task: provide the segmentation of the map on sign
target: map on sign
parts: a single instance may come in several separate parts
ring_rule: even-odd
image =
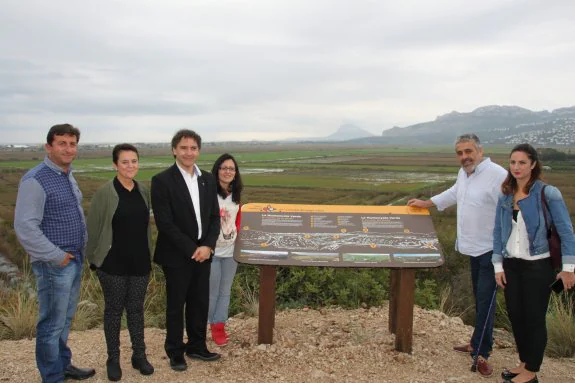
[[[242,206],[242,221],[240,233],[235,248],[234,258],[240,263],[310,266],[350,267],[436,267],[443,264],[440,247],[428,210],[404,206],[363,206],[274,204],[250,203]]]

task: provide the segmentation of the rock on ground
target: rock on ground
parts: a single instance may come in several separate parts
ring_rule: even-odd
[[[165,331],[155,328],[146,328],[147,353],[156,370],[152,376],[144,377],[131,367],[130,360],[131,352],[128,331],[122,330],[121,362],[123,369],[122,382],[373,382],[403,382],[407,383],[428,382],[501,382],[498,376],[501,369],[516,364],[516,355],[512,345],[512,337],[504,331],[496,331],[496,345],[491,359],[495,372],[491,378],[485,379],[470,371],[471,360],[469,356],[452,352],[452,345],[467,342],[472,329],[457,318],[451,318],[438,311],[426,311],[416,307],[414,313],[413,353],[410,355],[394,351],[394,336],[388,332],[388,306],[347,310],[336,308],[316,310],[286,310],[277,313],[273,345],[257,345],[257,319],[239,315],[231,319],[228,326],[231,339],[227,346],[220,348],[209,342],[210,350],[222,353],[222,359],[215,362],[203,362],[188,359],[188,371],[178,373],[171,370],[163,350]],[[0,382],[40,382],[34,360],[34,340],[0,341]],[[94,330],[71,333],[69,343],[74,354],[73,361],[75,365],[96,367],[97,375],[86,382],[107,382],[105,363],[106,349],[103,330]],[[540,382],[575,383],[575,359],[546,359],[539,374]]]

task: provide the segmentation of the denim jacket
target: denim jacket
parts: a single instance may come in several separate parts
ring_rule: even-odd
[[[518,202],[526,227],[529,240],[529,251],[532,256],[539,255],[549,251],[545,221],[543,214],[544,212],[541,199],[541,189],[545,184],[538,179],[532,186],[527,197]],[[560,191],[555,187],[548,185],[545,189],[545,197],[549,207],[548,218],[548,224],[554,223],[561,240],[562,264],[575,264],[575,237],[570,216]],[[495,224],[493,233],[494,242],[492,263],[501,263],[507,255],[506,245],[512,231],[513,207],[513,194],[500,196],[496,210]]]

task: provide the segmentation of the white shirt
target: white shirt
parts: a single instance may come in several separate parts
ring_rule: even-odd
[[[198,181],[198,177],[201,176],[201,171],[198,166],[194,164],[194,173],[192,174],[189,173],[184,169],[176,162],[176,164],[182,175],[189,191],[194,209],[195,214],[198,227],[198,239],[200,239],[202,235],[202,230],[201,215],[199,195]]]
[[[536,260],[550,257],[549,252],[534,256],[531,256],[529,250],[529,242],[527,230],[525,222],[523,218],[520,210],[517,215],[517,222],[512,219],[512,228],[511,233],[506,245],[506,249],[509,257],[514,258],[519,258],[527,260]]]
[[[220,218],[221,230],[216,245],[215,256],[220,257],[232,257],[234,252],[234,247],[238,232],[237,234],[236,220],[239,209],[239,205],[232,201],[232,193],[225,198],[222,198],[218,193],[218,200],[220,211]]]
[[[465,170],[461,167],[455,184],[449,189],[431,198],[432,202],[441,211],[457,203],[457,239],[455,245],[456,250],[463,254],[471,256],[478,256],[493,250],[493,232],[498,198],[501,193],[501,185],[509,172],[493,162],[487,157],[476,167],[475,172],[468,176]]]

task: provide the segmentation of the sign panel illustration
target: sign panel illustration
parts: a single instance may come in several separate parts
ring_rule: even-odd
[[[252,264],[345,267],[395,267],[399,268],[414,267],[436,267],[443,264],[440,247],[428,210],[404,206],[309,205],[250,203],[242,206],[242,224],[234,255],[237,262]]]

